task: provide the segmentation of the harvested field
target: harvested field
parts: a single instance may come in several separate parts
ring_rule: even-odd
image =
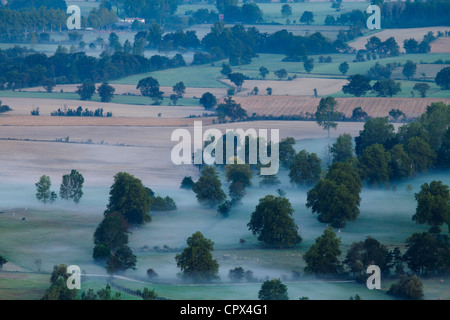
[[[342,86],[346,84],[349,81],[342,79],[327,79],[313,78],[315,79],[307,78],[297,78],[291,81],[281,81],[259,80],[246,80],[243,85],[243,91],[237,94],[241,96],[246,95],[252,91],[254,87],[258,87],[260,94],[266,94],[266,88],[271,87],[273,95],[310,96],[314,96],[314,89],[318,89],[318,94],[325,95],[333,94],[342,90]],[[223,82],[229,85],[232,85],[229,80],[223,80]]]
[[[208,91],[215,95],[216,97],[221,98],[226,95],[226,88],[206,88],[188,87],[183,97],[188,98],[193,98],[195,97],[200,98],[202,94]],[[114,94],[118,95],[129,94],[141,96],[140,90],[136,89],[136,85],[121,84],[117,84],[111,83],[110,85],[115,88]],[[63,89],[63,92],[75,92],[80,84],[67,84],[63,85],[55,85],[53,92],[59,92]],[[172,87],[165,86],[161,86],[160,89],[164,94],[164,96],[168,97],[173,94]],[[45,92],[45,89],[42,87],[33,87],[31,88],[25,88],[20,90],[27,92]],[[97,82],[96,87],[97,87],[101,84]]]
[[[350,117],[354,108],[361,106],[364,111],[371,117],[386,117],[391,109],[399,109],[405,113],[406,117],[411,118],[417,117],[425,111],[427,106],[433,102],[437,102],[441,101],[450,105],[450,98],[358,98],[336,98],[337,102],[337,110],[345,114],[346,117]],[[320,98],[281,96],[251,96],[247,97],[236,97],[235,99],[247,112],[250,115],[254,113],[261,115],[285,116],[314,114],[320,101]]]
[[[59,108],[63,110],[65,106],[68,108],[75,109],[81,105],[83,109],[87,108],[92,111],[98,108],[103,108],[103,113],[112,112],[114,118],[120,117],[139,118],[158,118],[158,114],[161,113],[161,118],[183,118],[192,115],[201,116],[205,111],[203,107],[197,106],[189,106],[135,105],[112,103],[106,103],[90,101],[54,99],[9,98],[4,98],[0,96],[0,100],[5,104],[10,106],[13,110],[1,116],[12,115],[28,116],[32,110],[39,107],[41,116],[48,116]]]
[[[431,43],[431,53],[450,53],[450,38],[447,38],[441,37]]]
[[[403,41],[407,39],[413,38],[419,41],[421,41],[426,34],[431,31],[436,35],[438,31],[444,32],[450,30],[450,27],[423,27],[425,28],[403,29],[387,29],[375,34],[368,36],[357,38],[354,42],[350,42],[349,45],[357,50],[361,49],[365,49],[365,45],[370,37],[374,36],[378,37],[382,42],[391,37],[394,37],[396,41],[400,48],[400,52],[405,52],[403,45]],[[432,48],[431,53],[445,53],[450,52],[450,48],[448,46],[445,51],[435,52]]]

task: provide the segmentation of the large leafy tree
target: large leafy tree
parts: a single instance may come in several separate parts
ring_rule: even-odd
[[[318,182],[321,176],[321,161],[319,157],[314,153],[309,153],[305,150],[301,150],[300,152],[293,157],[291,162],[289,174],[290,182],[299,185],[312,185]]]
[[[378,185],[389,181],[390,175],[390,169],[389,165],[390,159],[391,161],[389,152],[385,150],[384,146],[380,144],[374,144],[364,149],[363,154],[359,158],[359,162],[361,170],[361,174],[362,178],[372,185]]]
[[[183,279],[203,282],[207,282],[218,279],[218,274],[219,264],[213,257],[212,252],[214,249],[214,243],[209,239],[205,238],[201,232],[197,231],[192,236],[187,239],[187,246],[181,253],[176,255],[175,258],[177,266],[181,271],[180,275]]]
[[[110,102],[114,96],[115,88],[110,85],[106,82],[103,82],[97,89],[97,91],[101,98],[101,101],[104,102]]]
[[[446,90],[450,89],[450,67],[446,67],[444,68],[438,72],[435,78],[435,83],[439,86],[440,86],[442,90]]]
[[[83,191],[82,191],[84,180],[83,175],[76,170],[72,169],[70,174],[65,174],[62,178],[62,182],[60,186],[60,190],[59,194],[61,199],[69,200],[70,199],[74,201],[75,203],[79,203],[80,200],[83,195]]]
[[[428,143],[423,139],[419,137],[413,137],[407,140],[405,147],[405,150],[411,159],[414,172],[425,172],[435,164],[436,158],[436,153]]]
[[[447,273],[450,269],[450,249],[448,237],[436,236],[425,232],[423,233],[415,233],[406,240],[406,246],[407,250],[403,256],[404,260],[412,271],[419,274],[428,274],[442,271]]]
[[[394,80],[390,79],[383,79],[376,82],[373,87],[373,91],[375,91],[379,97],[391,97],[395,95],[400,92],[401,92],[401,83],[399,82],[395,82]]]
[[[156,103],[158,103],[162,101],[163,97],[163,92],[160,91],[160,86],[158,80],[150,76],[140,80],[136,88],[140,90],[142,95],[145,96],[150,97]]]
[[[330,128],[336,129],[337,125],[336,121],[342,118],[342,113],[335,110],[336,104],[337,106],[337,101],[332,97],[321,98],[315,114],[316,121],[318,125],[323,127],[324,130],[327,130],[328,136],[330,138]]]
[[[417,203],[416,213],[413,215],[412,219],[418,223],[431,225],[430,233],[438,233],[441,225],[446,224],[450,225],[450,194],[449,187],[440,181],[433,181],[429,184],[425,182],[421,187],[420,192],[416,193],[415,196]]]
[[[107,272],[111,274],[118,272],[124,271],[128,269],[136,269],[136,265],[137,259],[130,248],[126,245],[123,245],[115,251],[115,253],[108,258],[107,263]]]
[[[372,89],[371,85],[370,84],[370,78],[364,77],[366,76],[359,74],[355,74],[357,75],[353,75],[348,78],[349,82],[349,83],[344,85],[342,89],[343,92],[347,94],[351,94],[357,97],[359,97],[365,95],[368,91]]]
[[[8,261],[7,259],[0,255],[0,270],[2,269],[3,265],[7,263]]]
[[[86,82],[79,86],[78,86],[76,91],[75,92],[80,95],[80,99],[83,100],[90,100],[95,92],[95,84],[92,82]]]
[[[107,215],[97,227],[94,233],[94,243],[97,246],[105,245],[110,251],[115,252],[119,248],[124,245],[128,244],[128,224],[125,219],[121,214],[117,213],[111,213]]]
[[[318,220],[324,223],[331,224],[332,227],[341,228],[345,226],[346,222],[355,220],[359,214],[360,194],[362,186],[361,179],[354,164],[347,162],[339,162],[332,165],[324,180],[319,181],[312,189],[307,192],[307,201],[306,206],[312,209],[312,212],[318,214]]]
[[[109,196],[109,203],[105,212],[105,215],[114,212],[118,212],[131,224],[143,224],[151,221],[150,210],[151,202],[151,198],[146,187],[144,187],[141,180],[125,172],[119,172],[114,177],[114,182],[110,189]]]
[[[207,92],[203,94],[199,101],[202,106],[206,109],[210,109],[216,106],[217,102],[217,98],[211,93],[209,92]]]
[[[294,146],[296,143],[294,138],[292,137],[289,137],[282,139],[279,144],[279,160],[281,165],[285,168],[289,168],[296,153]]]
[[[259,202],[251,216],[251,220],[247,225],[253,234],[258,236],[258,240],[275,247],[291,247],[298,243],[302,240],[298,233],[298,228],[292,217],[294,210],[288,199],[284,197],[276,197],[272,195],[268,195],[258,201]]]
[[[245,193],[245,188],[251,185],[252,172],[249,164],[244,164],[232,163],[234,164],[229,164],[225,166],[225,172],[227,181],[230,182],[229,190],[230,196],[232,200],[237,201],[241,200]]]
[[[391,254],[387,247],[383,245],[377,240],[369,236],[363,241],[353,243],[347,253],[344,263],[354,275],[362,276],[369,265],[375,265],[379,266],[382,273],[388,274],[390,269],[390,265],[392,258]]]
[[[416,72],[417,66],[415,63],[410,60],[407,60],[403,67],[402,73],[409,81],[411,77],[413,77]]]
[[[341,251],[339,248],[341,241],[336,235],[332,228],[329,228],[324,231],[323,235],[319,236],[315,241],[315,242],[303,256],[306,263],[305,272],[309,273],[325,275],[326,274],[337,274],[342,270],[342,266],[339,260],[339,256],[341,255]]]
[[[412,169],[412,160],[406,152],[402,144],[396,144],[390,151],[389,149],[390,157],[389,167],[390,169],[390,179],[399,179],[407,177],[412,175],[413,170]]]
[[[361,130],[359,136],[355,138],[355,151],[357,155],[361,155],[364,149],[367,147],[377,143],[380,144],[385,145],[391,140],[395,137],[394,126],[390,124],[387,118],[378,117],[367,120],[362,131]]]
[[[240,104],[237,103],[230,97],[226,98],[225,98],[223,103],[220,103],[217,107],[217,113],[219,114],[219,118],[223,118],[228,117],[233,121],[245,119],[247,116],[246,110],[242,108]]]
[[[258,293],[258,299],[261,300],[288,300],[288,294],[286,285],[283,284],[280,279],[272,279],[270,280],[266,280],[266,281],[262,283],[260,290]]]
[[[67,279],[69,278],[69,274],[67,272],[67,265],[63,264],[53,266],[53,271],[51,275],[50,280],[51,285],[45,292],[42,300],[74,300],[78,292],[77,288],[72,290],[67,287]]]
[[[201,176],[196,183],[195,182],[192,189],[196,195],[197,200],[202,204],[208,206],[212,207],[221,203],[226,199],[226,195],[222,189],[222,185],[219,179],[218,174],[216,170],[213,166],[205,166],[202,170]]]
[[[330,148],[330,152],[332,156],[333,162],[333,163],[346,161],[352,158],[354,153],[353,148],[352,136],[349,134],[341,134],[343,135],[339,135],[335,142]]]

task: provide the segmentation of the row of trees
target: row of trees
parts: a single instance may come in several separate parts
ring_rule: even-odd
[[[171,59],[160,55],[155,55],[149,58],[130,53],[122,52],[116,52],[111,55],[105,52],[98,58],[91,56],[87,56],[85,52],[68,53],[66,49],[60,46],[56,51],[54,55],[50,56],[40,53],[32,53],[26,48],[16,47],[4,50],[0,50],[0,58],[3,62],[0,67],[0,89],[16,89],[33,86],[47,85],[50,78],[54,84],[70,83],[99,82],[106,81],[134,74],[178,67],[186,64],[181,55],[177,55]],[[104,96],[111,97],[111,89],[105,85],[100,88],[106,88]],[[103,90],[99,92],[103,94]]]
[[[60,198],[68,201],[71,200],[78,204],[84,194],[82,190],[84,182],[84,176],[76,170],[71,170],[70,174],[63,175],[59,193]],[[49,176],[43,175],[35,185],[36,187],[36,199],[44,203],[53,203],[57,198],[57,194],[53,191],[51,191],[51,180]]]

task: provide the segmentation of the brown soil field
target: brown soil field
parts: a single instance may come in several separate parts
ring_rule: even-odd
[[[247,96],[252,91],[254,87],[258,87],[260,94],[266,94],[266,88],[272,88],[272,95],[309,96],[313,96],[315,87],[318,91],[318,94],[325,95],[333,94],[342,90],[342,86],[346,84],[348,81],[344,79],[327,79],[313,78],[313,82],[311,78],[297,78],[291,81],[251,80],[246,80],[243,85],[243,90],[236,95],[239,96]],[[221,81],[232,86],[234,85],[228,80],[223,80]]]
[[[447,38],[441,37],[431,43],[431,53],[450,53],[450,38]]]
[[[413,38],[417,40],[422,40],[424,35],[431,31],[436,35],[438,31],[444,32],[450,30],[450,27],[424,27],[426,28],[402,29],[387,29],[375,34],[368,36],[358,38],[353,42],[349,43],[350,46],[358,50],[361,49],[365,49],[365,45],[368,39],[373,36],[377,36],[380,40],[384,41],[390,37],[394,37],[396,41],[400,48],[400,52],[405,52],[403,45],[403,41],[410,38]],[[450,48],[447,46],[445,53],[450,52]],[[430,53],[439,53],[433,51],[433,48]]]
[[[192,176],[194,180],[198,178],[198,169],[191,165],[174,165],[171,161],[171,150],[178,142],[171,141],[171,134],[178,126],[169,127],[133,126],[52,126],[38,125],[34,126],[8,125],[0,127],[0,162],[2,166],[0,173],[0,179],[5,182],[34,184],[44,174],[49,175],[53,181],[59,181],[60,177],[72,169],[78,169],[86,178],[86,185],[96,185],[109,186],[113,181],[113,176],[120,171],[127,171],[156,188],[178,186],[183,176]],[[241,128],[245,130],[250,128],[259,129],[279,129],[280,139],[290,136],[297,140],[327,137],[327,133],[313,121],[255,121],[214,125],[224,133],[226,129]],[[344,122],[339,124],[337,129],[331,132],[333,137],[343,133],[357,135],[363,126],[362,122],[355,123]],[[55,141],[70,136],[69,143]],[[204,130],[213,127],[204,123]],[[186,127],[192,134],[194,128]]]
[[[450,105],[450,98],[358,98],[336,98],[337,102],[337,110],[345,114],[346,117],[350,117],[354,108],[361,106],[364,111],[371,117],[386,117],[391,109],[399,109],[405,113],[406,117],[411,118],[417,117],[425,111],[427,106],[433,102],[437,102],[441,101]],[[315,113],[321,98],[282,96],[249,96],[247,97],[236,97],[235,100],[246,110],[249,115],[255,113],[259,115],[287,116],[294,115],[305,115]]]
[[[202,94],[208,91],[214,94],[216,97],[221,98],[226,95],[226,89],[222,88],[202,88],[190,87],[186,88],[186,92],[182,97],[189,98],[200,98]],[[141,95],[140,91],[136,89],[136,85],[116,84],[109,84],[115,88],[114,94],[121,95],[126,94]],[[63,89],[63,92],[75,92],[80,84],[67,84],[65,85],[56,85],[53,90],[55,92],[59,92]],[[30,88],[20,89],[25,92],[45,92],[45,89],[42,87],[34,87]],[[161,86],[160,90],[164,92],[164,96],[170,96],[173,92],[172,87]],[[102,83],[97,83],[96,86],[97,87]]]
[[[22,115],[20,116],[30,115],[31,110],[39,107],[41,116],[50,116],[51,112],[55,111],[60,107],[62,111],[66,105],[67,108],[75,109],[81,105],[83,109],[87,108],[92,111],[98,108],[103,108],[105,115],[107,111],[113,113],[113,118],[119,117],[142,118],[158,118],[158,114],[161,113],[161,118],[183,118],[192,115],[201,116],[206,110],[200,106],[174,106],[134,105],[96,102],[90,101],[50,99],[16,98],[0,98],[4,104],[10,106],[13,110],[4,115]]]

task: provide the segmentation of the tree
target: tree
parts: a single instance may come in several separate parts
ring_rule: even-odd
[[[181,189],[192,190],[194,183],[191,176],[185,176],[182,181],[180,187]]]
[[[143,290],[141,295],[143,300],[155,300],[159,297],[158,296],[156,293],[155,289],[149,290],[149,289],[145,287]]]
[[[389,80],[380,80],[375,83],[373,87],[373,91],[377,93],[377,96],[382,97],[387,97],[387,96],[391,97],[395,95],[400,92],[401,92],[401,84],[400,82],[396,82],[391,79],[387,79]]]
[[[355,165],[348,161],[346,162],[338,162],[332,165],[329,170],[324,179],[318,182],[312,189],[307,192],[307,200],[306,207],[312,209],[312,212],[318,214],[318,220],[323,223],[331,224],[332,227],[339,228],[345,227],[346,221],[352,221],[356,219],[359,214],[359,207],[361,199],[360,194],[362,187],[361,179],[358,170]]]
[[[368,114],[360,106],[353,109],[351,119],[357,121],[364,121],[368,118]]]
[[[359,136],[355,138],[355,151],[357,155],[361,155],[364,149],[374,144],[378,143],[383,145],[395,137],[394,129],[394,125],[390,124],[387,118],[379,117],[367,120],[364,125],[364,130],[360,131]]]
[[[110,85],[106,82],[103,82],[97,89],[97,91],[101,98],[101,101],[104,102],[110,102],[114,96],[115,88]]]
[[[314,59],[312,58],[310,58],[306,60],[303,64],[303,66],[305,70],[308,74],[313,70],[314,66]]]
[[[265,79],[268,74],[269,74],[269,70],[266,67],[262,66],[259,69],[259,74],[263,80],[264,79]]]
[[[314,15],[313,13],[309,11],[304,11],[299,21],[302,23],[307,23],[305,24],[309,25],[314,22]]]
[[[54,265],[54,267],[51,275],[50,280],[51,285],[45,292],[42,300],[74,300],[78,292],[77,288],[72,290],[67,287],[67,282],[69,275],[67,272],[67,265],[63,264],[58,265]]]
[[[78,171],[73,169],[70,174],[67,174],[62,177],[62,182],[60,186],[60,190],[59,194],[61,199],[69,200],[70,199],[74,201],[75,203],[79,203],[80,200],[83,195],[83,191],[82,190],[84,181],[84,177]]]
[[[359,97],[365,95],[367,91],[371,90],[370,79],[365,77],[365,76],[358,74],[354,75],[353,75],[348,78],[349,82],[349,83],[343,86],[342,91],[346,94],[351,94],[357,97]]]
[[[341,75],[346,75],[349,69],[349,66],[347,62],[342,62],[339,66],[339,71],[343,74]]]
[[[430,86],[426,83],[416,83],[413,88],[413,90],[415,90],[419,92],[422,98],[425,98],[426,96],[427,91],[431,90],[430,89]]]
[[[151,198],[149,194],[148,189],[144,187],[141,180],[125,172],[119,172],[114,177],[114,182],[110,189],[109,196],[109,202],[107,206],[106,215],[113,212],[117,212],[123,215],[124,218],[131,224],[143,224],[151,221],[150,210],[151,202]]]
[[[316,121],[318,125],[323,127],[324,130],[327,130],[328,134],[328,139],[330,136],[330,128],[336,129],[337,125],[336,121],[342,117],[342,113],[335,111],[335,108],[338,102],[332,97],[321,98],[315,114]]]
[[[437,156],[437,161],[440,167],[446,168],[450,167],[450,126],[445,132],[445,133],[442,138],[442,142],[440,148],[438,149]]]
[[[446,90],[450,89],[450,67],[446,67],[442,69],[436,74],[435,81],[435,83],[439,86],[440,86],[442,90]]]
[[[259,199],[259,202],[251,216],[250,222],[247,225],[249,230],[251,230],[253,234],[258,236],[258,240],[263,242],[271,246],[282,248],[283,247],[293,247],[302,240],[298,233],[298,228],[292,217],[294,210],[288,199],[284,197],[276,197],[272,195],[268,195],[263,198]]]
[[[339,248],[341,241],[336,235],[332,228],[327,228],[323,234],[316,239],[314,244],[310,248],[303,256],[306,263],[305,272],[310,273],[323,275],[330,274],[338,274],[342,269],[341,263],[339,261],[339,256],[341,255],[341,251]]]
[[[145,96],[149,97],[157,104],[161,102],[163,98],[163,92],[160,91],[160,88],[158,80],[150,76],[140,80],[136,88],[140,90],[142,95]]]
[[[37,200],[38,200],[44,203],[44,204],[48,202],[53,202],[56,198],[54,192],[50,192],[51,185],[51,181],[49,176],[45,175],[41,176],[39,181],[35,184],[36,188],[36,196]]]
[[[245,194],[245,188],[251,185],[252,172],[249,164],[242,164],[232,163],[234,164],[229,164],[225,166],[225,173],[227,181],[230,182],[229,190],[230,196],[233,201],[240,201]]]
[[[241,8],[242,16],[242,22],[245,24],[252,24],[259,23],[263,21],[263,13],[257,4],[253,3],[244,3]]]
[[[292,14],[292,7],[290,5],[286,4],[284,4],[281,9],[281,13],[283,18],[287,18],[291,16]]]
[[[52,79],[45,79],[43,82],[43,86],[48,93],[52,92],[56,84],[54,80]]]
[[[217,100],[215,96],[211,93],[209,92],[207,92],[203,94],[199,102],[206,109],[210,109],[216,106],[217,102]]]
[[[383,274],[389,275],[390,265],[392,259],[391,254],[387,247],[383,245],[377,240],[369,236],[364,241],[356,242],[352,243],[352,244],[346,255],[346,258],[343,263],[348,266],[349,270],[360,279],[366,280],[367,276],[366,272],[368,265],[377,265]]]
[[[222,75],[227,76],[232,73],[232,69],[230,65],[227,63],[222,63],[222,67],[221,71],[220,71]]]
[[[367,77],[370,79],[377,80],[386,80],[390,78],[392,73],[392,69],[390,65],[383,66],[378,61],[376,64],[369,69],[367,73]]]
[[[287,77],[287,71],[284,69],[278,69],[280,70],[276,70],[274,73],[279,79],[280,80],[281,80]]]
[[[8,261],[7,259],[0,255],[0,270],[2,269],[3,265],[7,263]]]
[[[258,299],[261,300],[289,300],[288,296],[287,289],[286,285],[283,284],[280,279],[273,279],[269,280],[266,280],[266,281],[262,283],[260,290],[258,293]]]
[[[415,275],[411,276],[401,275],[398,282],[391,285],[390,289],[387,293],[398,297],[416,300],[419,300],[423,298],[423,284],[419,277]]]
[[[107,256],[109,257],[112,253],[116,252],[118,248],[122,247],[128,243],[128,223],[121,213],[111,213],[106,215],[102,221],[97,227],[94,233],[94,244],[96,245],[93,252],[100,260]],[[106,247],[109,251],[109,255],[107,250],[103,247]],[[95,260],[97,258],[93,256]]]
[[[226,118],[224,117],[228,117],[233,121],[246,119],[247,115],[246,111],[242,108],[240,104],[236,103],[231,97],[226,97],[228,98],[225,98],[223,103],[220,103],[217,107],[217,113],[219,114],[219,118],[221,117]]]
[[[186,88],[183,82],[179,82],[173,86],[173,90],[178,97],[178,98],[182,98],[184,93],[185,93]]]
[[[405,146],[405,150],[411,159],[414,172],[425,172],[432,167],[436,160],[436,155],[435,151],[431,148],[430,144],[423,139],[419,137],[413,137],[408,139]]]
[[[335,143],[330,147],[330,152],[332,156],[333,160],[333,163],[346,161],[352,158],[353,156],[353,147],[352,136],[349,134],[343,134],[338,136]]]
[[[294,138],[292,137],[288,137],[282,139],[279,144],[279,160],[281,165],[285,168],[290,168],[292,161],[296,154],[294,147],[296,143]]]
[[[118,272],[124,271],[130,268],[134,270],[136,269],[136,265],[137,259],[130,248],[126,244],[117,249],[115,253],[108,258],[107,263],[107,273],[112,274]]]
[[[77,91],[75,91],[76,93],[80,95],[80,99],[83,100],[90,100],[92,97],[95,91],[95,84],[91,82],[86,82],[81,85],[77,87]]]
[[[404,65],[402,72],[403,75],[409,80],[413,77],[416,72],[417,66],[415,63],[410,60],[407,60],[407,61]]]
[[[401,179],[409,176],[413,173],[412,166],[412,161],[411,159],[404,149],[402,144],[397,144],[389,150],[390,156],[389,169],[390,167],[390,179]]]
[[[399,109],[392,109],[389,111],[389,115],[394,119],[392,120],[397,121],[400,117],[404,117],[406,115]]]
[[[205,238],[201,232],[197,231],[192,236],[187,239],[187,246],[181,253],[176,255],[175,258],[177,266],[181,271],[180,275],[183,279],[201,282],[210,282],[219,278],[218,273],[219,265],[217,261],[213,259],[212,252],[214,249],[214,243],[209,239]]]
[[[221,203],[225,200],[226,196],[222,189],[222,185],[219,179],[218,174],[216,170],[213,166],[205,166],[202,170],[201,176],[198,180],[194,185],[192,189],[196,195],[197,200],[203,205],[212,207]]]
[[[236,72],[234,73],[230,73],[228,76],[229,80],[235,85],[238,91],[240,91],[242,88],[243,82],[244,84],[245,77],[242,73]]]
[[[450,225],[450,194],[449,187],[440,181],[433,181],[429,184],[425,182],[421,187],[420,192],[415,194],[415,198],[417,202],[416,212],[412,218],[415,221],[420,224],[427,224],[431,225],[430,233],[440,233],[440,227],[444,224]]]
[[[268,87],[269,88],[266,88],[267,95],[272,95],[272,88]]]
[[[233,6],[237,6],[238,2],[238,0],[220,0],[216,1],[216,8],[218,9],[219,13],[224,13],[225,9],[228,7]]]
[[[389,181],[390,173],[389,163],[390,161],[390,156],[389,152],[385,150],[384,146],[380,144],[374,144],[364,149],[363,153],[359,159],[359,163],[361,170],[361,175],[362,179],[367,180],[369,184],[375,186]]]
[[[403,42],[403,46],[407,54],[412,53],[417,53],[418,51],[418,44],[417,40],[416,40],[412,38],[408,39],[405,39]]]
[[[307,186],[312,185],[318,182],[320,178],[322,170],[321,169],[321,159],[314,153],[309,154],[306,150],[302,150],[294,156],[291,163],[290,168],[289,174],[290,182],[299,185],[303,185]]]
[[[438,236],[424,232],[425,233],[415,233],[406,240],[406,246],[407,250],[403,256],[403,259],[407,264],[410,270],[416,273],[425,275],[438,272],[448,272],[450,269],[450,249],[448,237]]]

